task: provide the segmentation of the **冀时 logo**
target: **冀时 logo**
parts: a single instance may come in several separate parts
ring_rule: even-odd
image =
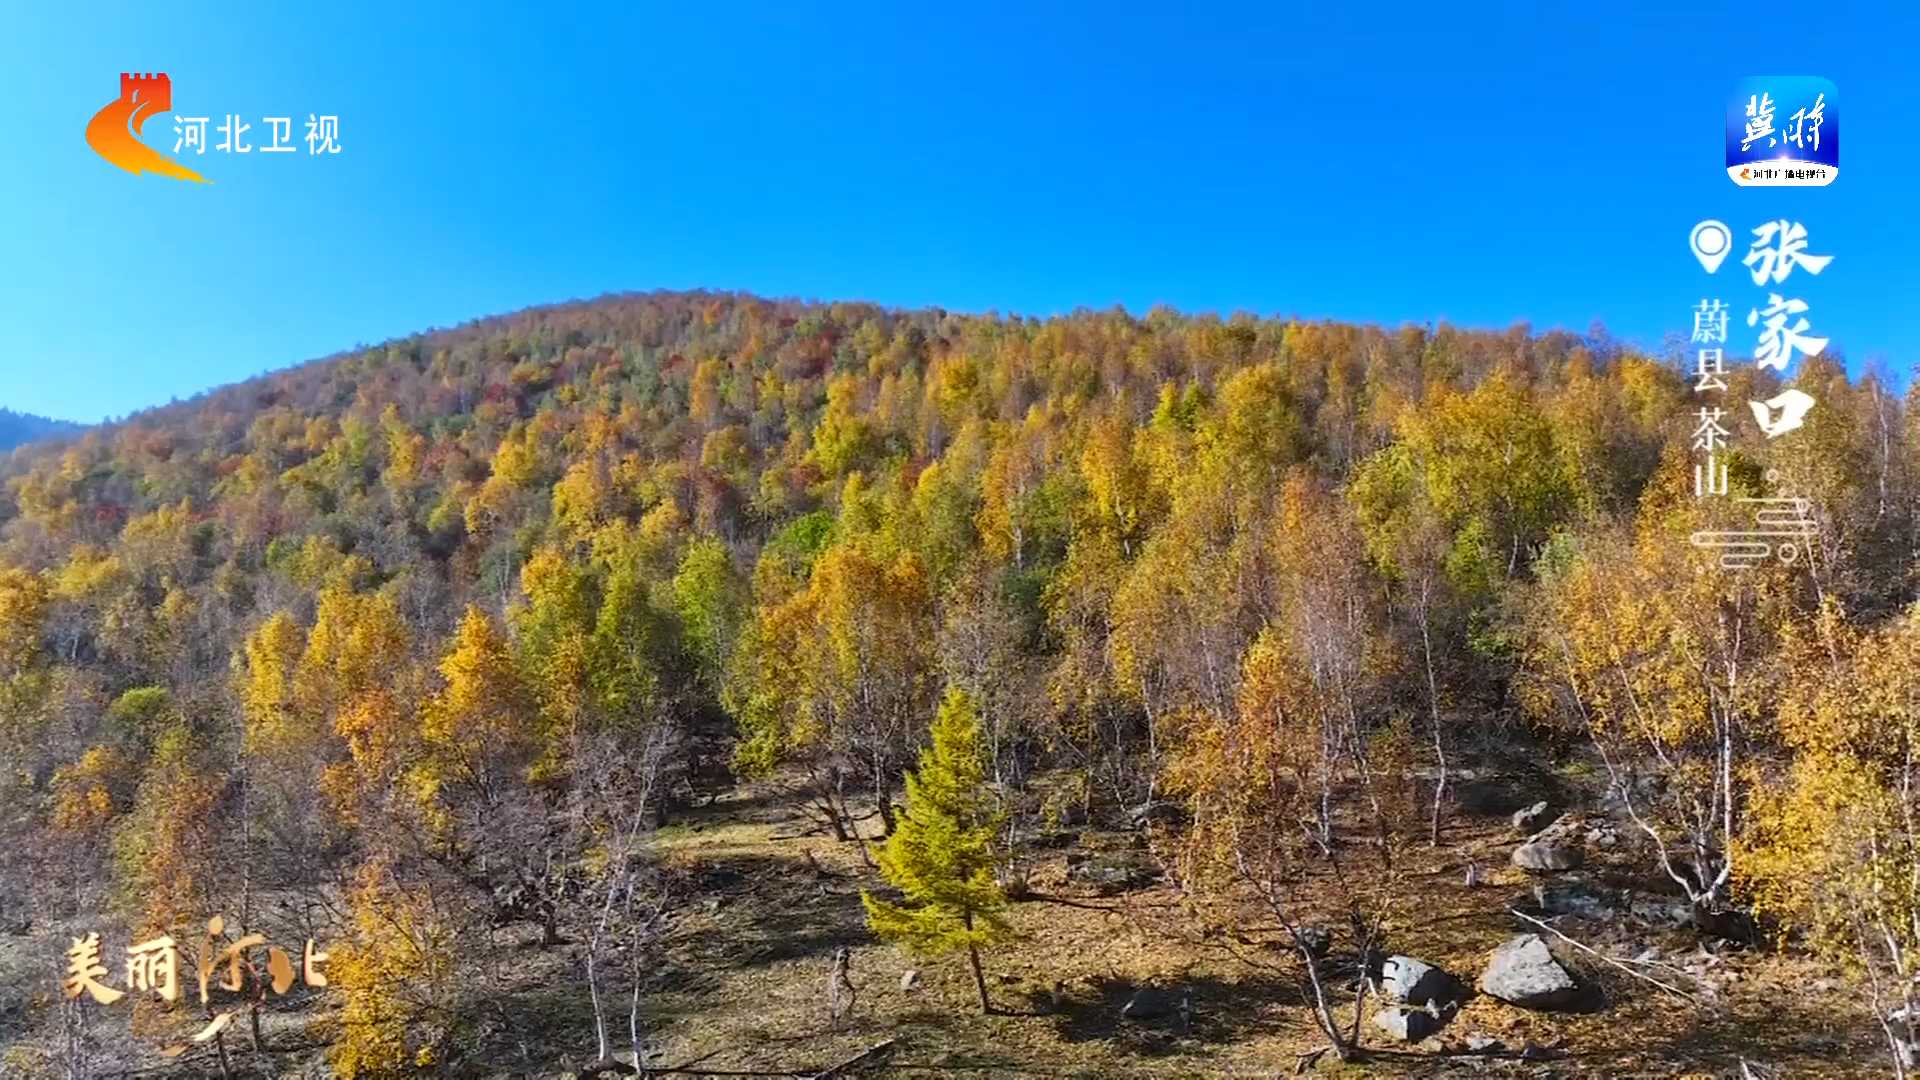
[[[209,182],[201,175],[142,142],[137,138],[147,120],[156,114],[172,112],[172,94],[170,78],[166,73],[121,73],[119,97],[98,111],[85,128],[86,142],[105,160],[136,175],[150,172],[201,183]]]
[[[1827,186],[1838,176],[1840,136],[1839,112],[1835,87],[1828,79],[1812,76],[1749,76],[1738,81],[1728,102],[1725,123],[1725,163],[1730,180],[1741,186],[1794,187]]]

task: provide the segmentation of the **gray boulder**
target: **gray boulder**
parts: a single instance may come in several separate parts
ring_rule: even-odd
[[[1431,1004],[1444,1007],[1457,1004],[1466,997],[1466,987],[1459,979],[1444,970],[1410,956],[1397,955],[1387,958],[1380,967],[1379,991],[1385,1000],[1392,1003],[1420,1006]]]
[[[1417,1043],[1435,1034],[1449,1022],[1458,1011],[1453,1007],[1443,1008],[1430,1004],[1424,1007],[1413,1007],[1401,1005],[1388,1006],[1376,1012],[1372,1018],[1374,1025],[1395,1040],[1408,1043]]]
[[[1584,863],[1584,848],[1577,837],[1561,835],[1553,836],[1542,834],[1515,848],[1511,856],[1511,864],[1524,870],[1536,872],[1558,872],[1577,868]]]
[[[1494,951],[1479,982],[1479,990],[1491,996],[1524,1008],[1547,1010],[1568,1007],[1579,997],[1580,989],[1573,977],[1559,964],[1542,938],[1535,934],[1520,934],[1510,939]]]
[[[1511,820],[1512,827],[1520,834],[1530,836],[1539,831],[1549,809],[1549,803],[1543,799],[1513,813]]]

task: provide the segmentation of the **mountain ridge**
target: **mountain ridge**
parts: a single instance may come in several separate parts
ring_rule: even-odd
[[[5,407],[0,407],[0,453],[24,444],[38,440],[76,434],[86,429],[86,425],[13,410]]]

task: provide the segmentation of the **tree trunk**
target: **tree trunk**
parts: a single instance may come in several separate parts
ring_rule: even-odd
[[[882,839],[891,837],[896,825],[894,808],[890,796],[891,792],[887,765],[884,760],[885,754],[876,752],[872,760],[872,780],[876,809],[882,821]]]
[[[636,966],[633,976],[629,1013],[629,1035],[635,1075],[644,1076],[646,1072],[639,1022],[641,995],[640,976]]]
[[[840,807],[835,798],[835,781],[815,776],[814,807],[824,815],[827,825],[836,841],[844,843],[851,839]]]
[[[971,968],[984,1015],[991,1015],[994,1011],[991,1005],[977,946],[969,940],[968,949]],[[973,917],[970,911],[963,915],[964,926],[970,932],[973,927]]]
[[[1441,815],[1448,779],[1448,762],[1445,753],[1438,693],[1431,638],[1430,579],[1422,579],[1418,616],[1422,641],[1424,663],[1427,682],[1433,745],[1436,757],[1436,776],[1430,820],[1430,847],[1439,847]]]
[[[599,930],[589,940],[586,953],[586,965],[590,996],[590,1002],[593,1013],[597,1049],[595,1061],[606,1061],[609,1051],[605,1009],[599,991],[596,956],[599,945]]]
[[[1294,933],[1294,943],[1304,962],[1312,998],[1312,1012],[1314,1020],[1327,1038],[1337,1058],[1343,1062],[1355,1061],[1360,1057],[1357,1042],[1342,1031],[1333,1011],[1333,1004],[1328,999],[1318,957],[1289,926],[1289,931]],[[1356,1000],[1356,1011],[1365,998],[1364,987]]]

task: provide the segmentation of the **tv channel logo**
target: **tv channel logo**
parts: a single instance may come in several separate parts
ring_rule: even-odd
[[[1831,81],[1817,76],[1749,76],[1737,81],[1727,104],[1725,135],[1725,161],[1729,177],[1740,186],[1783,187],[1814,187],[1830,185],[1839,174],[1840,124],[1836,89]]]

